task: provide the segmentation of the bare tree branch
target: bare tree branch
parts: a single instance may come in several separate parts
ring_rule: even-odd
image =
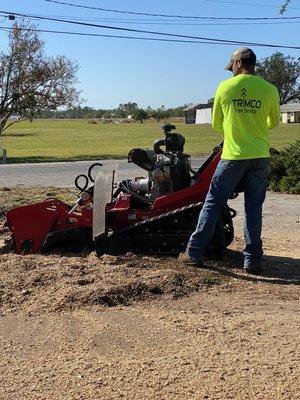
[[[3,130],[2,129],[2,133],[6,130],[11,126],[15,124],[16,123],[17,123],[27,120],[27,118],[19,118],[21,119],[11,121],[10,123],[6,124]]]
[[[288,5],[291,3],[291,0],[286,0],[282,5],[280,10],[279,12],[282,16],[287,10]]]

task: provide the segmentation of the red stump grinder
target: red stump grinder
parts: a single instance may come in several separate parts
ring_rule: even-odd
[[[128,162],[133,163],[146,172],[147,177],[137,177],[133,179],[126,179],[116,183],[116,168],[109,168],[98,163],[91,165],[87,175],[79,175],[74,182],[80,191],[76,204],[72,207],[57,199],[50,199],[42,202],[13,209],[6,213],[6,223],[11,233],[12,246],[18,254],[44,253],[55,250],[71,252],[81,252],[87,249],[95,249],[99,256],[105,253],[112,254],[136,253],[176,255],[185,249],[187,242],[197,223],[198,216],[208,191],[213,174],[219,161],[222,149],[221,145],[215,148],[212,153],[196,171],[191,168],[190,156],[184,153],[185,138],[179,133],[171,132],[176,127],[168,123],[162,126],[165,137],[154,142],[153,149],[133,148],[128,155]],[[232,220],[237,213],[226,205],[216,225],[213,239],[207,247],[207,254],[216,257],[221,256],[225,248],[232,242],[234,235]],[[93,176],[97,167],[96,180]]]

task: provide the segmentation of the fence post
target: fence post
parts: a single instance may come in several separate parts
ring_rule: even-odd
[[[5,149],[3,149],[2,154],[2,161],[1,159],[2,164],[6,164],[7,162],[7,150]]]

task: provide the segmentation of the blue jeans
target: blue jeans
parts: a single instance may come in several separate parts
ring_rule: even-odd
[[[221,160],[216,169],[202,209],[200,213],[196,229],[191,236],[188,243],[186,251],[189,257],[192,259],[202,260],[205,246],[211,241],[217,221],[223,208],[234,191],[238,183],[243,179],[244,187],[244,208],[245,212],[244,225],[244,235],[245,247],[243,253],[246,261],[255,264],[261,262],[263,253],[261,237],[262,223],[262,206],[265,198],[267,182],[269,158],[258,158],[260,159],[238,160]]]

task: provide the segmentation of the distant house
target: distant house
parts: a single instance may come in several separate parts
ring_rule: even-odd
[[[214,104],[209,104],[197,103],[189,106],[183,110],[185,114],[185,118],[186,124],[200,124],[211,123],[211,119],[212,105]]]
[[[22,118],[18,115],[11,115],[9,118],[10,120],[15,121],[20,119]]]
[[[288,104],[285,104],[280,106],[281,115],[281,119],[282,123],[300,123],[300,103],[292,103]]]

